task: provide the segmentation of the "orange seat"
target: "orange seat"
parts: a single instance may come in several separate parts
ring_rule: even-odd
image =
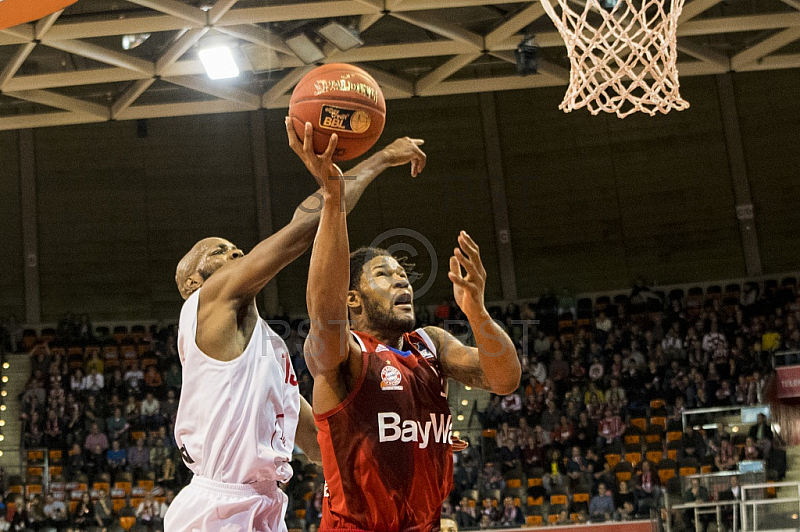
[[[666,421],[666,417],[662,416],[658,416],[656,417],[652,417],[650,420],[650,424],[653,425],[660,425],[662,426],[662,430],[666,430],[667,423]]]
[[[558,515],[556,514],[550,514],[548,517],[548,523],[552,524],[556,524],[558,521]]]
[[[633,435],[626,435],[624,438],[624,443],[627,445],[636,445],[640,444],[640,439],[641,439],[640,435],[636,434],[631,434]]]
[[[662,485],[666,485],[668,480],[675,477],[675,471],[672,469],[660,469],[658,472],[659,477]]]
[[[679,475],[683,477],[684,476],[694,475],[697,474],[697,468],[695,467],[683,467],[679,469]]]
[[[530,515],[526,517],[526,525],[529,526],[539,526],[543,524],[543,519],[541,515]]]
[[[520,488],[521,486],[521,479],[517,478],[513,478],[515,479],[509,479],[507,482],[507,487],[510,488]]]
[[[646,459],[649,461],[655,463],[653,464],[658,464],[661,460],[664,454],[660,451],[648,451],[646,454]]]
[[[126,531],[130,530],[136,523],[136,517],[130,516],[120,517],[120,526]]]
[[[647,422],[645,418],[635,418],[630,420],[631,425],[635,426],[637,427],[643,431],[645,431],[647,426]]]
[[[497,431],[494,429],[484,429],[482,435],[486,438],[495,438],[496,436]]]
[[[588,503],[590,499],[589,493],[575,493],[573,496],[573,502],[584,502]]]
[[[653,409],[663,408],[665,405],[665,401],[662,399],[654,399],[650,401],[650,408]]]
[[[60,450],[50,450],[49,453],[49,459],[51,463],[60,463],[62,459],[62,451]]]
[[[112,502],[113,510],[118,513],[121,509],[125,507],[125,499],[113,499]]]
[[[537,498],[533,498],[532,496],[528,496],[527,501],[527,505],[530,506],[539,506],[543,505],[543,496],[541,496]]]
[[[138,482],[138,486],[147,490],[152,490],[154,486],[154,481],[150,480],[139,480]]]
[[[676,449],[668,449],[667,454],[668,458],[671,460],[676,461],[677,459],[678,453]]]
[[[682,432],[678,431],[669,431],[666,436],[667,440],[667,442],[677,441],[681,440],[682,436]]]
[[[618,482],[628,481],[631,480],[632,475],[631,472],[627,471],[617,471],[616,475]]]
[[[612,469],[616,467],[621,461],[621,455],[613,453],[611,454],[607,454],[605,455],[605,459],[608,464]]]
[[[305,519],[306,515],[306,510],[304,509],[299,509],[295,510],[295,517],[299,519]]]
[[[631,463],[634,467],[641,462],[642,458],[642,454],[639,452],[630,452],[625,454],[625,461]]]
[[[117,481],[119,482],[115,482],[114,487],[117,489],[121,489],[125,491],[126,495],[130,495],[131,493],[132,488],[132,484],[133,483],[129,482]]]
[[[571,513],[570,516],[571,521],[576,523],[579,522],[580,522],[580,514],[578,513]]]
[[[550,502],[551,506],[556,505],[566,505],[567,503],[567,496],[562,494],[558,494],[554,495],[551,495],[550,500]]]
[[[109,483],[103,482],[95,482],[93,485],[92,489],[97,491],[101,490],[105,490],[107,493],[110,489],[110,487]]]
[[[542,486],[542,478],[529,478],[528,481],[528,487]]]
[[[702,465],[700,469],[702,474],[708,474],[712,472],[712,466],[710,465]]]

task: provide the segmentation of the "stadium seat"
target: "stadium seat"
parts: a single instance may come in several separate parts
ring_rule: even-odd
[[[605,459],[609,466],[609,467],[613,469],[621,462],[622,458],[620,454],[613,453],[605,454]]]
[[[543,523],[543,517],[540,515],[529,515],[527,516],[526,517],[526,526],[541,526]]]

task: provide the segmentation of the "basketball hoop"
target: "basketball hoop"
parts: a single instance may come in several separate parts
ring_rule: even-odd
[[[76,2],[78,0],[0,0],[0,29],[4,29],[21,24],[37,20],[62,9]]]
[[[644,112],[652,116],[657,112],[666,113],[673,109],[683,110],[689,107],[689,103],[680,97],[677,67],[677,23],[685,0],[541,0],[545,10],[554,23],[565,42],[571,65],[569,88],[559,108],[566,112],[585,107],[594,115],[602,111],[617,114],[621,119],[635,112]],[[555,8],[551,1],[558,4]]]

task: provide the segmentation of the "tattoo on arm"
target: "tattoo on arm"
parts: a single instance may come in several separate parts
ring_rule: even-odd
[[[468,386],[476,387],[482,389],[488,390],[490,386],[480,365],[477,353],[471,353],[468,347],[463,350],[459,349],[460,353],[455,353],[453,348],[441,353],[440,361],[443,372],[445,376],[458,381]]]

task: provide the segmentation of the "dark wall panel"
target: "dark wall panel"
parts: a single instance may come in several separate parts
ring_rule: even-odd
[[[738,110],[747,166],[751,187],[764,273],[777,273],[800,270],[800,223],[798,216],[800,201],[800,102],[797,97],[800,80],[800,69],[786,71],[737,74],[734,79]]]
[[[627,287],[636,277],[666,283],[742,275],[743,265],[713,78],[689,78],[683,85],[684,96],[692,102],[690,110],[653,117],[635,114],[623,120],[607,115],[591,116],[585,109],[566,114],[556,109],[564,88],[497,93],[509,204],[520,297],[533,297],[545,289],[565,287],[579,292]]]
[[[236,114],[156,120],[149,121],[147,137],[138,138],[134,122],[37,130],[37,170],[38,174],[42,305],[43,320],[52,320],[69,311],[90,311],[95,319],[176,317],[181,300],[174,284],[175,264],[198,239],[214,235],[228,238],[247,250],[255,243],[255,212],[247,114]]]
[[[414,99],[388,102],[387,126],[373,153],[402,135],[425,139],[424,149],[428,156],[427,167],[417,179],[411,179],[408,165],[387,170],[367,190],[348,220],[351,249],[372,244],[385,247],[402,244],[421,276],[415,285],[417,291],[433,276],[432,285],[420,302],[428,305],[452,297],[452,287],[446,273],[459,230],[464,229],[481,245],[483,259],[489,274],[486,298],[500,299],[500,284],[483,144],[481,119],[477,95],[459,97]],[[316,188],[313,181],[286,144],[283,122],[284,110],[269,113],[268,126],[272,204],[276,229],[287,223],[299,202]],[[305,294],[309,253],[278,276],[280,296],[286,310],[304,312]],[[426,244],[434,251],[436,267],[434,272],[432,258]],[[395,233],[376,241],[386,230]],[[343,170],[352,167],[352,163],[343,163]]]
[[[0,234],[9,247],[0,277],[0,317],[13,314],[20,322],[25,320],[24,264],[23,259],[22,221],[20,203],[20,188],[18,142],[17,132],[0,132]]]

